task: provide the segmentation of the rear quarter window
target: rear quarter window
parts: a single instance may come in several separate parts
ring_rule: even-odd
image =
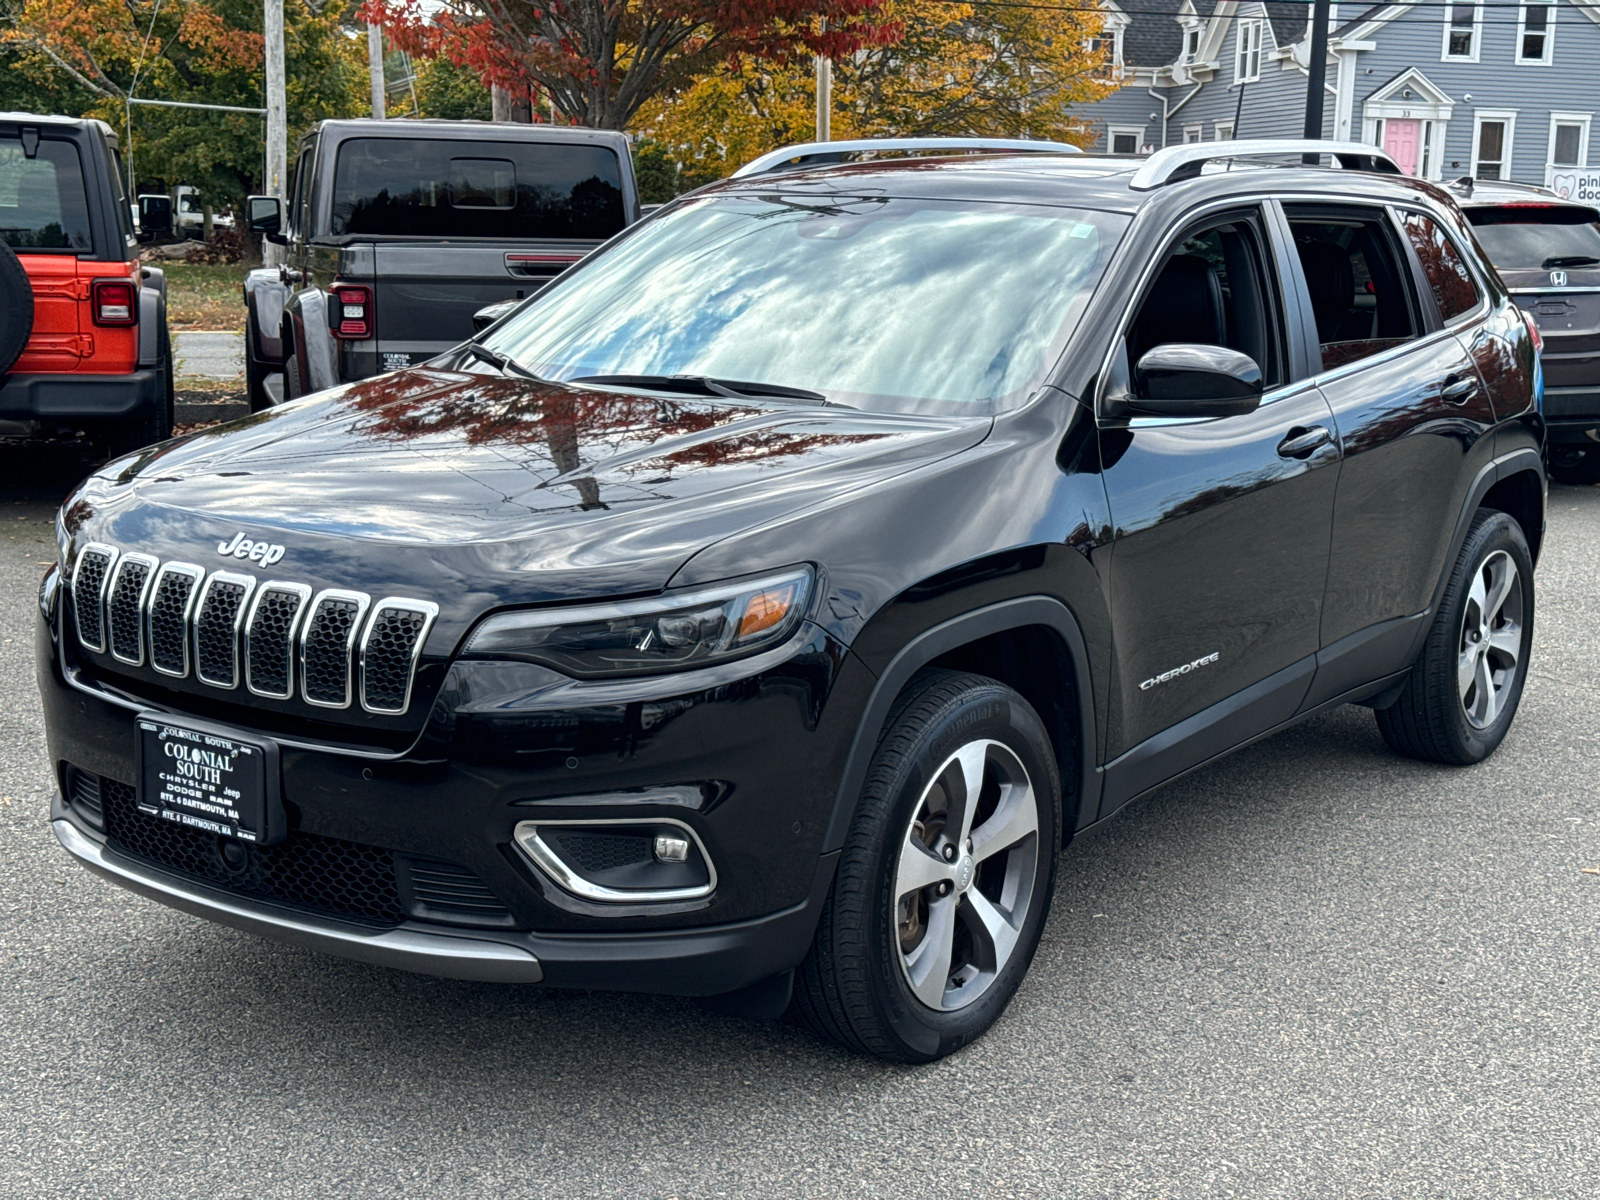
[[[28,157],[21,137],[0,135],[0,238],[18,251],[89,251],[93,247],[79,149],[72,142],[49,138],[39,139],[33,158]]]
[[[342,143],[337,154],[331,233],[456,238],[606,239],[625,225],[621,166],[616,153],[605,147],[566,144],[357,138]]]
[[[1478,303],[1478,292],[1470,271],[1460,250],[1442,228],[1427,215],[1406,211],[1400,215],[1406,235],[1421,265],[1443,320],[1448,322],[1474,309]]]

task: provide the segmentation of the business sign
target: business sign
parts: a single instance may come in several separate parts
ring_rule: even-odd
[[[1580,168],[1546,167],[1546,185],[1564,199],[1587,203],[1600,203],[1600,170]]]

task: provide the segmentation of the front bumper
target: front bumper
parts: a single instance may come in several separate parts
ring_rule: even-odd
[[[803,903],[756,920],[689,931],[580,937],[506,931],[445,932],[416,921],[382,931],[283,908],[165,872],[116,852],[79,823],[57,793],[52,805],[52,827],[61,845],[87,870],[135,893],[178,910],[270,939],[357,961],[451,979],[698,996],[732,992],[793,968],[805,954],[831,880],[838,853],[823,856],[810,896]]]
[[[151,405],[164,402],[163,381],[160,372],[154,369],[143,369],[121,374],[67,373],[63,374],[13,374],[0,381],[0,418],[42,420],[84,419],[88,420],[123,419]]]

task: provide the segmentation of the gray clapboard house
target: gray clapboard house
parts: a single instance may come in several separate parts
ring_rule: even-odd
[[[1600,8],[1555,0],[1482,0],[1478,3],[1333,5],[1322,136],[1380,145],[1409,173],[1435,180],[1468,176],[1543,184],[1588,167],[1592,118],[1600,103]],[[1101,152],[1134,152],[1196,141],[1301,135],[1305,118],[1310,4],[1229,0],[1197,6],[1193,0],[1104,0],[1104,44],[1119,88],[1079,112]]]

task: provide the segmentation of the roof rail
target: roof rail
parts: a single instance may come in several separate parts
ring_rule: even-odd
[[[1170,147],[1150,155],[1134,174],[1129,186],[1135,190],[1146,190],[1198,176],[1207,162],[1252,157],[1311,154],[1332,155],[1344,169],[1397,175],[1402,173],[1394,160],[1373,145],[1342,141],[1285,138],[1281,139],[1247,139],[1235,141],[1188,144]]]
[[[741,178],[784,169],[803,169],[837,164],[855,155],[907,151],[943,152],[1036,153],[1081,154],[1081,148],[1069,144],[1038,140],[974,138],[913,137],[874,139],[800,144],[781,148],[761,156],[734,172],[731,178]]]

